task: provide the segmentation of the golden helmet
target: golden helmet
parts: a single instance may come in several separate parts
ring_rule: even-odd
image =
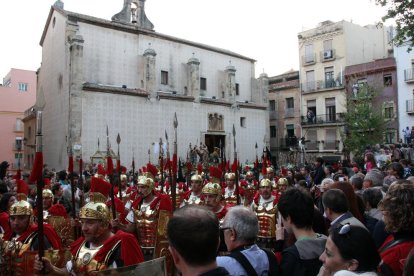
[[[120,176],[120,180],[123,181],[127,181],[127,175],[125,174],[121,174]]]
[[[198,174],[195,174],[191,176],[191,181],[195,181],[202,182],[202,176]]]
[[[266,170],[267,173],[274,173],[274,171],[272,167],[267,167]]]
[[[216,202],[217,202],[221,201],[222,197],[222,191],[221,187],[218,183],[214,183],[210,182],[203,187],[202,192],[203,195],[216,195]]]
[[[97,201],[91,201],[85,205],[80,209],[79,218],[82,219],[92,219],[106,221],[104,222],[109,222],[110,218],[110,213],[109,209],[105,203]]]
[[[235,173],[226,173],[225,178],[227,180],[235,180]]]
[[[272,183],[271,180],[267,179],[263,179],[260,181],[259,188],[266,187],[272,187]]]
[[[253,172],[252,171],[248,171],[247,173],[246,171],[246,176],[254,176]]]
[[[202,192],[204,194],[211,194],[220,195],[220,197],[222,193],[222,189],[220,185],[216,183],[209,182],[203,187]]]
[[[28,215],[32,215],[33,211],[32,207],[30,203],[24,200],[19,200],[12,205],[9,210],[9,215],[12,216]]]
[[[49,189],[43,189],[42,194],[43,198],[49,197],[47,198],[52,198],[53,201],[54,196],[51,190]]]
[[[154,180],[151,178],[144,176],[139,176],[137,186],[147,186],[148,188],[148,190],[146,194],[143,195],[146,196],[150,194],[154,189]]]
[[[288,186],[288,180],[285,178],[280,178],[278,181],[278,185],[287,186]]]

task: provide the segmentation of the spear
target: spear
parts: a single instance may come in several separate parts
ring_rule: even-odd
[[[175,210],[176,204],[176,192],[177,172],[177,132],[178,122],[176,113],[175,112],[173,125],[174,127],[174,147],[173,151],[172,170],[172,189],[171,193],[173,206],[173,211]]]
[[[37,211],[38,235],[37,234],[38,242],[38,255],[40,260],[44,255],[44,241],[43,218],[43,199],[42,192],[44,183],[43,180],[43,164],[42,141],[42,111],[37,111],[36,130],[36,148],[35,159],[33,164],[32,171],[30,176],[29,181],[33,182],[36,181],[37,189],[37,199],[36,203],[37,207]],[[45,272],[43,269],[41,273]]]
[[[110,197],[111,198],[112,214],[113,219],[116,219],[116,210],[114,194],[113,175],[113,164],[110,149],[109,136],[109,132],[108,125],[106,129],[107,139],[107,174],[108,174],[111,186]]]
[[[240,205],[239,187],[239,179],[237,161],[236,141],[236,132],[234,124],[233,125],[233,133],[234,151],[234,163],[236,167],[235,174],[235,180],[237,195],[236,194],[237,200],[237,205]]]
[[[135,165],[134,154],[134,150],[133,148],[132,163],[132,167],[133,183],[135,183]]]
[[[83,206],[84,204],[84,194],[83,196],[84,190],[83,173],[83,164],[82,155],[80,155],[79,166],[79,184],[81,192],[80,199],[80,206]]]
[[[170,184],[170,188],[171,190],[172,178],[172,172],[170,156],[169,144],[168,139],[168,135],[166,129],[165,131],[165,137],[167,144],[167,151],[166,155],[167,159],[167,163],[166,166],[168,170],[168,181]]]
[[[122,195],[121,178],[121,167],[120,156],[120,152],[119,147],[121,140],[120,134],[118,133],[117,139],[116,141],[118,146],[118,150],[117,155],[118,155],[117,162],[117,166],[118,180],[119,198],[122,202]]]
[[[163,145],[162,138],[160,138],[159,145],[159,162],[161,178],[160,180],[161,188],[161,193],[165,192],[164,191],[164,176],[163,159]]]

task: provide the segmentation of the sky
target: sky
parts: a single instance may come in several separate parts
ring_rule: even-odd
[[[277,75],[299,67],[298,44],[297,36],[299,32],[314,28],[321,22],[326,20],[337,21],[346,20],[362,26],[379,22],[385,13],[384,9],[375,5],[374,0],[257,0],[253,1],[243,0],[146,0],[146,15],[154,25],[157,32],[229,50],[256,60],[256,76],[264,72],[271,76]],[[39,43],[51,6],[56,0],[0,0],[0,82],[12,68],[31,70],[35,71],[41,66],[41,48]],[[122,9],[124,0],[63,0],[65,10],[67,10],[109,20]]]

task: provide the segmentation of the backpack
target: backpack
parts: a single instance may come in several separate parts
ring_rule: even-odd
[[[296,246],[291,246],[283,251],[283,254],[290,254],[294,256],[296,260],[296,264],[293,269],[293,270],[288,273],[293,276],[306,276],[317,275],[319,272],[321,265],[322,267],[322,262],[318,259],[320,258],[314,259],[304,260],[300,258],[299,252]],[[283,275],[287,273],[282,271]]]
[[[402,274],[402,267],[401,260],[405,259],[408,255],[411,249],[414,248],[414,236],[411,236],[398,239],[394,239],[390,241],[387,239],[383,246],[379,250],[380,255],[382,260],[380,264],[380,270],[382,274],[386,276],[391,275],[397,275]]]
[[[248,260],[245,256],[241,251],[236,251],[227,256],[235,259],[243,268],[247,273],[248,276],[258,276],[257,272],[254,269]],[[273,275],[277,276],[280,275],[279,268],[274,253],[269,250],[264,248],[259,248],[262,250],[266,253],[267,257],[268,257],[269,265],[268,275]]]

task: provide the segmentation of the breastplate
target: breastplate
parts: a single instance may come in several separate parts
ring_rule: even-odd
[[[134,210],[134,214],[136,221],[139,233],[139,237],[140,243],[142,247],[155,247],[156,240],[156,236],[158,217],[158,205],[153,209],[150,208],[150,206],[142,206],[140,210]]]
[[[95,257],[103,245],[93,249],[86,247],[86,242],[84,242],[72,260],[74,266],[73,268],[75,273],[87,273],[105,270],[107,269],[109,265],[108,263],[110,257],[114,251],[120,243],[120,241],[118,241],[111,250],[108,251],[103,262],[96,262]]]
[[[202,205],[203,202],[202,201],[200,197],[198,196],[193,195],[191,194],[188,200],[184,200],[184,204],[187,205],[189,204],[194,205]]]
[[[273,202],[269,202],[268,204],[264,205],[260,205],[255,208],[255,211],[257,215],[259,224],[259,232],[258,237],[265,238],[275,238],[276,222],[277,206],[273,206]]]
[[[37,232],[33,232],[32,234],[27,237],[24,241],[18,241],[14,238],[9,241],[5,241],[1,240],[2,241],[0,249],[1,254],[0,267],[1,270],[0,275],[25,275],[24,271],[26,271],[25,266],[27,265],[24,261],[23,257],[26,252],[30,252],[30,247],[33,240],[37,235]]]
[[[230,195],[232,196],[225,196],[225,199],[226,203],[233,206],[233,205],[237,205],[237,196],[234,194]]]

